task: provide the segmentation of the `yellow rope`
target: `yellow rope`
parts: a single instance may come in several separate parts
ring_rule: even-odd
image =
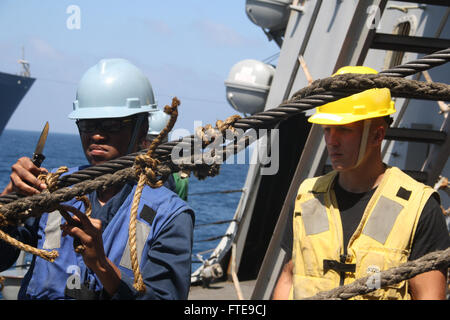
[[[137,251],[136,229],[137,217],[137,211],[142,193],[145,183],[146,178],[144,174],[141,174],[137,185],[132,205],[130,217],[129,232],[129,241],[131,264],[134,276],[134,282],[133,287],[139,292],[145,292],[145,287],[142,276],[140,272],[139,261],[138,262]]]
[[[178,115],[177,109],[180,103],[180,102],[177,98],[173,98],[171,107],[165,106],[164,111],[171,116],[169,123],[152,142],[146,154],[144,155],[137,156],[135,160],[135,169],[139,176],[138,182],[134,196],[130,214],[129,235],[129,243],[131,264],[134,276],[134,281],[133,286],[138,292],[142,293],[146,290],[140,270],[137,254],[136,231],[137,217],[137,213],[143,189],[145,184],[149,184],[152,188],[157,188],[163,185],[163,181],[158,179],[155,173],[159,161],[151,157],[155,149],[172,129],[174,125]]]
[[[239,115],[233,115],[229,117],[224,121],[220,120],[217,120],[216,122],[216,126],[218,129],[222,134],[228,129],[232,131],[233,133],[235,132],[235,128],[233,126],[234,123],[241,118]]]
[[[39,180],[43,180],[47,186],[47,190],[44,191],[48,192],[52,192],[56,190],[57,188],[57,183],[60,176],[62,174],[68,171],[68,168],[65,166],[61,166],[61,167],[57,169],[55,173],[40,174],[38,177]]]
[[[17,240],[6,233],[4,231],[0,230],[0,239],[17,248],[21,250],[23,250],[34,255],[36,255],[48,261],[53,262],[58,256],[58,252],[55,250],[50,251],[50,252],[42,249],[38,249],[32,246],[23,243]]]
[[[85,215],[90,218],[92,210],[92,206],[87,196],[85,195],[82,196],[78,196],[77,195],[76,200],[81,201],[84,203],[85,211]]]
[[[195,135],[202,141],[204,146],[208,146],[210,144],[215,141],[216,138],[220,135],[225,135],[226,130],[230,130],[233,134],[235,132],[235,128],[233,126],[234,123],[241,118],[239,115],[233,115],[229,117],[224,121],[220,120],[216,120],[216,128],[213,128],[211,124],[208,124],[203,127],[197,127],[195,130]]]

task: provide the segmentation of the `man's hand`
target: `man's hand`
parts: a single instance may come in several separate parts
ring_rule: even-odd
[[[38,167],[34,165],[30,158],[26,157],[21,157],[16,163],[11,166],[12,172],[10,176],[10,182],[7,186],[3,191],[1,195],[8,194],[14,192],[27,196],[37,194],[44,190],[47,187],[44,182],[38,179],[38,175],[48,173],[47,169]]]
[[[97,219],[90,218],[80,211],[72,207],[63,205],[64,209],[74,214],[72,218],[77,226],[68,224],[60,225],[64,236],[69,235],[73,237],[77,237],[85,247],[81,254],[86,265],[89,268],[98,276],[108,294],[113,295],[117,290],[120,282],[121,276],[120,270],[115,266],[113,262],[108,259],[105,253],[103,243],[101,221]]]

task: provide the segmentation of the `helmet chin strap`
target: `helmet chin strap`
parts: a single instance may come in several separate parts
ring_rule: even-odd
[[[128,148],[127,153],[128,154],[132,153],[141,127],[144,119],[147,115],[145,114],[138,114],[137,118],[130,141]]]
[[[354,167],[358,167],[361,163],[364,157],[366,152],[368,139],[371,123],[371,119],[367,119],[365,120],[364,121],[364,125],[361,139],[360,146],[357,163]]]

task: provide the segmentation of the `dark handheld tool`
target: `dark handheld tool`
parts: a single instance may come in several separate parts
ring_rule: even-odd
[[[66,220],[67,224],[77,227],[82,228],[82,224],[73,219],[72,217],[64,208],[60,207],[58,210],[62,217]],[[73,247],[76,253],[80,253],[80,254],[85,250],[85,246],[84,246],[79,238],[75,236],[73,236]]]
[[[43,151],[48,134],[49,129],[49,125],[47,121],[42,131],[32,158],[32,161],[35,166],[40,167],[45,157],[43,154]]]

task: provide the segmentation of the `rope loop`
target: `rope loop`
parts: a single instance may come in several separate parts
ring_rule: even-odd
[[[42,180],[44,181],[47,186],[48,193],[49,192],[53,192],[58,189],[57,185],[59,177],[63,174],[63,173],[68,172],[68,167],[64,166],[59,167],[54,173],[50,172],[46,174],[40,174],[37,179]]]
[[[224,121],[220,120],[216,121],[216,126],[218,129],[222,134],[225,133],[226,130],[229,130],[234,133],[236,130],[233,125],[234,125],[235,122],[241,119],[241,116],[237,115],[233,115],[229,117]]]
[[[220,120],[216,120],[216,125],[215,129],[210,123],[204,126],[200,126],[195,129],[195,135],[198,139],[202,141],[204,147],[205,147],[214,142],[218,138],[223,138],[227,130],[230,130],[234,135],[236,131],[234,127],[235,122],[241,119],[241,116],[237,115],[233,115],[229,117],[224,121]]]
[[[141,176],[141,175],[145,176],[145,184],[149,185],[153,188],[157,188],[162,186],[164,182],[163,180],[158,178],[157,171],[157,167],[160,163],[160,161],[149,156],[146,154],[136,156],[135,160],[134,165],[136,176]]]

